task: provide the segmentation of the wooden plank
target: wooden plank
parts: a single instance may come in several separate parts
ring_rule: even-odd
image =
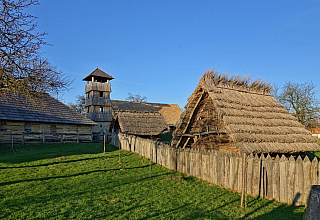
[[[202,172],[202,165],[201,160],[202,162],[202,156],[199,150],[200,149],[196,149],[196,161],[195,159],[196,165],[196,176],[197,178],[201,178]]]
[[[288,165],[288,159],[283,155],[282,155],[279,162],[280,182],[280,196],[279,201],[285,203],[289,202],[288,201]]]
[[[272,175],[273,181],[273,199],[277,200],[275,201],[280,201],[280,166],[279,161],[280,163],[280,156],[279,158],[278,154],[274,160],[273,171],[273,177]]]
[[[180,171],[186,174],[187,173],[186,168],[186,156],[187,152],[188,151],[184,150],[182,152],[182,159],[181,157],[182,161],[182,171]]]
[[[183,172],[183,166],[184,160],[183,162],[184,158],[183,156],[184,152],[183,154],[184,151],[181,149],[177,149],[177,171],[182,172]]]
[[[230,189],[234,190],[234,186],[235,174],[235,164],[234,157],[233,153],[231,153],[229,159],[230,168],[229,173],[229,182],[228,184]]]
[[[273,161],[269,153],[266,158],[266,190],[266,197],[269,199],[273,199]]]
[[[186,168],[185,173],[188,175],[190,175],[190,149],[186,149],[185,152],[185,170]]]
[[[265,159],[264,155],[261,155],[260,160],[260,177],[259,192],[259,196],[262,198],[266,198],[266,172]]]
[[[225,155],[225,171],[224,186],[225,187],[230,189],[229,183],[230,177],[230,154],[227,152]]]
[[[214,153],[213,151],[212,160],[212,182],[217,185],[218,185],[218,161],[217,157],[218,153],[216,150]]]
[[[237,181],[238,179],[237,183],[238,181],[237,186],[238,192],[242,192],[242,171],[243,171],[242,167],[243,163],[242,164],[243,156],[242,154],[240,157],[239,155],[239,161],[238,172]]]
[[[311,168],[311,185],[317,185],[319,184],[318,179],[318,161],[317,157],[314,157],[312,161]]]
[[[254,157],[251,153],[247,158],[247,192],[249,195],[253,195],[252,184],[253,186],[253,161]]]
[[[294,194],[294,190],[295,174],[295,161],[292,155],[289,159],[288,164],[288,180],[287,185],[288,183],[287,198],[288,199],[287,202],[289,204],[293,204],[295,196]]]
[[[218,174],[218,183],[220,186],[224,186],[225,174],[225,154],[223,152],[219,151],[218,158],[217,156],[218,160],[219,167]]]
[[[208,153],[209,157],[208,162],[209,163],[208,166],[209,171],[208,172],[208,181],[211,183],[213,183],[212,178],[213,180],[213,152],[211,149]]]
[[[201,173],[201,179],[206,180],[207,180],[208,172],[207,162],[208,158],[207,160],[208,154],[207,156],[206,152],[200,151],[201,157],[201,168],[202,166]]]
[[[246,174],[245,176],[246,172],[246,159],[247,157],[245,153],[243,153],[242,164],[242,182],[241,197],[241,205],[239,206],[243,207],[243,203],[245,194],[245,182]]]
[[[294,205],[298,205],[296,206],[302,205],[303,201],[304,183],[303,176],[304,178],[303,171],[303,162],[301,157],[300,154],[296,160],[295,172],[294,193]]]
[[[302,203],[303,205],[307,204],[307,200],[310,193],[311,187],[311,162],[308,157],[309,156],[306,156],[303,161],[303,176],[300,177],[303,177],[304,184],[304,188],[302,192],[301,191],[302,197]]]
[[[195,149],[191,149],[190,152],[190,175],[195,176],[196,171],[194,170],[196,170],[195,167],[196,169],[195,164]]]

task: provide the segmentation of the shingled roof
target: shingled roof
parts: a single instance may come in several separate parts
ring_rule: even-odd
[[[29,100],[22,94],[16,96],[9,92],[9,93],[0,95],[0,119],[4,120],[25,121],[36,122],[65,123],[68,124],[91,125],[96,125],[96,123],[82,115],[69,108],[69,107],[50,96],[49,94],[39,93],[37,98],[36,103]]]
[[[119,125],[121,129],[121,132],[126,133],[137,135],[158,135],[167,128],[167,125],[162,115],[158,112],[147,112],[125,111],[117,111],[114,116],[115,120],[112,124],[112,126],[118,122]]]
[[[173,135],[172,146],[177,147],[189,147],[193,148],[222,150],[235,152],[256,153],[289,153],[309,151],[319,151],[320,147],[316,143],[317,139],[310,134],[298,120],[285,110],[283,106],[270,95],[271,86],[261,80],[250,81],[248,77],[244,78],[239,76],[229,77],[225,74],[216,73],[212,70],[206,72],[201,78],[198,85],[190,97],[180,120],[177,124],[177,128]]]
[[[181,113],[182,115],[182,111],[179,106],[180,105],[174,104],[167,104],[155,103],[137,102],[123,101],[115,100],[111,100],[112,104],[112,107],[114,111],[119,111],[117,110],[126,111],[147,112],[158,112],[162,114],[164,118],[168,125],[172,126],[176,124],[176,123],[180,118]]]
[[[97,68],[84,78],[83,81],[91,81],[92,79],[92,75],[97,81],[102,82],[106,82],[107,80],[111,80],[115,78],[113,77],[107,73],[97,67]]]

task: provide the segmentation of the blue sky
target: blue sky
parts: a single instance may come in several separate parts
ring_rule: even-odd
[[[37,17],[39,32],[47,32],[46,41],[53,45],[42,47],[43,54],[54,65],[75,81],[70,92],[66,92],[62,98],[65,103],[74,102],[77,95],[84,93],[85,82],[81,80],[98,66],[115,78],[111,83],[112,88],[111,99],[125,100],[128,93],[146,95],[149,102],[176,103],[183,108],[189,95],[192,93],[204,71],[214,68],[219,72],[237,75],[250,75],[253,79],[262,78],[266,81],[281,85],[288,81],[299,82],[312,81],[316,86],[317,96],[320,100],[320,1],[272,1],[209,1],[199,0],[195,1],[165,0],[57,0],[51,1],[39,0],[41,4],[28,9],[29,13]]]

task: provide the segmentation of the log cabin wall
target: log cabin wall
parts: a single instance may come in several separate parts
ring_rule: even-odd
[[[12,133],[16,139],[21,139],[23,133],[30,133],[34,132],[39,133],[54,133],[61,134],[59,133],[78,134],[92,134],[92,125],[80,125],[72,124],[50,123],[33,122],[17,121],[5,121],[5,126],[2,126],[2,130],[0,132],[0,142],[5,143],[10,142],[11,137]],[[40,134],[31,134],[26,138],[30,140],[35,139],[40,139],[43,138],[38,135]],[[89,141],[91,140],[91,136],[81,136],[81,139]],[[69,139],[75,135],[65,135],[64,138]],[[48,137],[53,135],[45,135]]]

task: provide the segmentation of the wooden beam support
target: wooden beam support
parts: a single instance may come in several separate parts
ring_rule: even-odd
[[[242,166],[243,164],[242,169],[242,186],[241,201],[241,207],[243,207],[243,203],[244,197],[246,193],[245,190],[246,192],[246,153],[243,153]],[[246,203],[245,206],[246,208]]]
[[[188,128],[189,125],[194,112],[201,100],[203,96],[204,92],[204,89],[199,96],[199,97],[196,103],[195,104],[195,105],[190,113],[189,119],[182,133],[183,134],[185,133]],[[184,136],[181,136],[177,144],[175,145],[178,147],[183,137]]]
[[[187,145],[190,139],[190,137],[188,137],[188,138],[184,144],[183,147],[184,150]]]

